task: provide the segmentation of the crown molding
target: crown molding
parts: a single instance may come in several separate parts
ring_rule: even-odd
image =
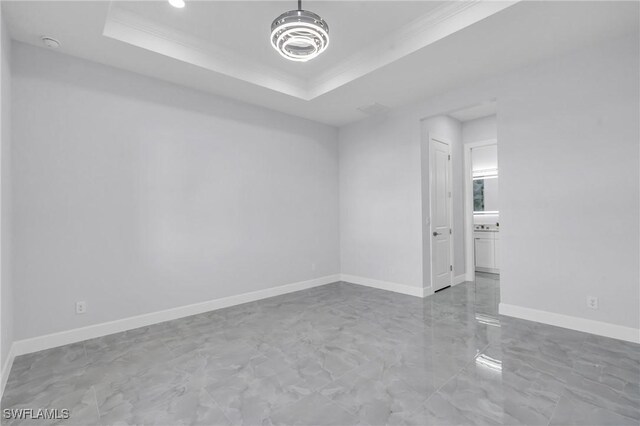
[[[450,19],[468,8],[479,2],[481,0],[471,0],[446,3],[415,19],[406,25],[394,31],[382,41],[372,43],[361,51],[333,67],[329,70],[313,81],[313,85],[318,86],[325,85],[338,78],[343,75],[347,75],[352,71],[362,67],[367,64],[388,62],[390,58],[384,58],[385,53],[400,49],[404,51],[403,46],[410,43],[430,26],[440,23],[446,19]],[[402,52],[396,52],[393,56],[399,57]]]
[[[103,31],[103,35],[171,58],[300,99],[308,101],[334,90],[421,49],[519,2],[521,0],[503,1],[469,0],[446,2],[391,33],[379,41],[373,43],[314,78],[306,80],[271,67],[259,66],[250,58],[202,39],[151,21],[144,17],[124,9],[115,1],[111,2]]]
[[[496,13],[519,2],[521,0],[506,1],[464,0],[447,2],[410,22],[392,33],[382,41],[373,43],[348,59],[340,63],[310,82],[310,99],[322,95],[419,50]]]
[[[218,46],[170,27],[159,24],[139,15],[124,9],[112,1],[105,23],[103,31],[104,36],[215,72],[232,77],[298,98],[307,99],[306,81],[284,72],[263,65],[258,68],[254,61],[229,49]]]

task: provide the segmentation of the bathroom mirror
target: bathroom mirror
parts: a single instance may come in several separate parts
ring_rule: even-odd
[[[499,209],[498,204],[498,177],[497,176],[487,176],[480,178],[474,178],[473,183],[473,195],[474,213],[484,214],[493,213],[491,214],[498,213]]]

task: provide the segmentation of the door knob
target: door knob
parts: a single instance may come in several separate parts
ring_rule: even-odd
[[[439,233],[435,231],[434,230],[433,235],[435,237],[439,235],[441,234]]]

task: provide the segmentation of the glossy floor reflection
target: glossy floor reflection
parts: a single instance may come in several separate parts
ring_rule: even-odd
[[[473,283],[465,283],[423,299],[342,283],[330,285],[18,357],[15,361],[2,401],[2,408],[70,408],[72,418],[62,423],[83,425],[98,424],[308,425],[459,424],[589,424],[640,424],[640,346],[498,315],[499,281],[486,274]],[[19,422],[3,420],[3,424],[51,424],[44,421]]]

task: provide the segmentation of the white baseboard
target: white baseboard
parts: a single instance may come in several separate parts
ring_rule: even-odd
[[[0,394],[4,389],[14,358],[21,355],[133,329],[254,301],[341,281],[422,298],[433,294],[430,287],[423,288],[391,282],[344,274],[337,274],[309,280],[227,297],[122,319],[17,341],[13,343],[1,372]],[[628,327],[507,304],[500,303],[499,310],[500,314],[576,330],[637,343],[640,343],[640,330]],[[455,277],[455,284],[464,281],[464,275]]]
[[[490,268],[486,268],[477,266],[475,267],[476,271],[476,272],[480,272],[494,274],[498,274],[500,273],[500,269]]]
[[[6,385],[15,357],[15,347],[12,343],[7,357],[0,373],[0,401],[2,398]]]
[[[305,281],[288,284],[270,288],[189,305],[98,324],[17,341],[12,346],[14,356],[35,352],[77,342],[133,329],[228,307],[311,288],[340,281],[340,275],[336,274]]]
[[[453,284],[454,286],[462,283],[466,281],[466,276],[465,274],[461,274],[461,275],[456,276],[455,275]]]
[[[341,274],[341,280],[349,283],[361,285],[374,288],[423,298],[431,294],[430,288],[424,288],[391,282],[378,280],[357,276],[345,274]]]
[[[609,323],[544,311],[509,304],[499,303],[499,313],[504,315],[537,322],[593,334],[636,343],[640,343],[640,329],[633,328]]]

